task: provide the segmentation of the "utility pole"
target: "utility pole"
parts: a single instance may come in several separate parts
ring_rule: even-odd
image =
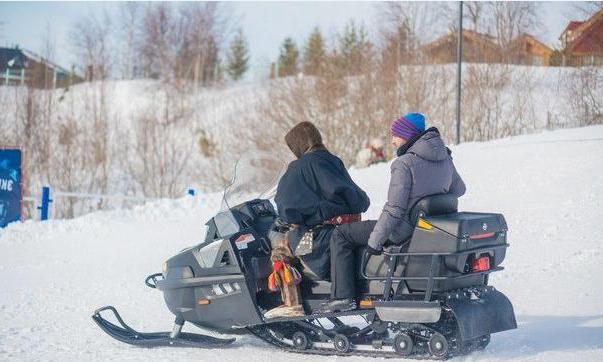
[[[456,116],[456,144],[459,144],[461,139],[461,90],[462,80],[461,76],[462,66],[463,24],[463,1],[459,1],[458,35],[457,48],[457,93]]]

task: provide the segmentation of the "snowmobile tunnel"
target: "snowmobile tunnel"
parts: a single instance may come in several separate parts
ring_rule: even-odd
[[[429,302],[421,301],[378,301],[374,303],[375,311],[381,320],[398,322],[413,323],[435,323],[440,319],[441,313],[441,307],[438,301]]]

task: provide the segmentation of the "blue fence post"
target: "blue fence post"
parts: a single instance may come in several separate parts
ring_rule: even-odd
[[[188,188],[187,194],[191,196],[195,196],[195,190],[191,188],[189,190]]]
[[[48,220],[49,204],[54,200],[50,199],[50,187],[46,186],[45,185],[42,189],[42,194],[41,205],[36,208],[41,211],[40,212],[40,220]]]

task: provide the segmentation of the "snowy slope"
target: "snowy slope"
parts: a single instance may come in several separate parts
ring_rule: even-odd
[[[130,210],[99,212],[71,220],[14,224],[0,232],[0,360],[90,360],[303,361],[314,357],[280,352],[249,336],[239,336],[233,348],[222,350],[166,349],[151,350],[135,348],[113,340],[96,327],[89,316],[96,307],[113,303],[133,327],[145,331],[170,329],[173,319],[159,293],[144,286],[142,282],[146,275],[159,271],[164,260],[185,247],[199,242],[203,235],[203,222],[220,208],[219,194],[156,202]],[[506,271],[492,275],[492,284],[509,296],[515,307],[520,329],[493,335],[491,344],[485,351],[456,359],[464,361],[530,360],[534,361],[603,360],[603,291],[598,277],[603,274],[603,225],[603,125],[578,129],[563,130],[484,143],[464,144],[453,149],[456,165],[468,186],[468,194],[461,199],[460,207],[465,210],[502,212],[507,218],[511,246],[504,264]],[[388,179],[388,165],[382,164],[367,169],[351,171],[353,177],[370,195],[373,204],[366,216],[372,218],[377,216],[385,198]],[[345,360],[334,357],[321,360]],[[344,358],[351,362],[361,358]]]

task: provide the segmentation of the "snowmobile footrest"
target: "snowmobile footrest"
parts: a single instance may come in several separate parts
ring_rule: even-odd
[[[155,347],[184,347],[207,348],[216,348],[223,347],[232,343],[236,339],[223,339],[200,334],[181,332],[174,338],[170,337],[171,332],[160,332],[142,333],[133,329],[126,324],[113,306],[106,306],[96,310],[92,316],[92,318],[97,325],[110,336],[121,342],[137,346],[150,348]],[[108,310],[112,312],[119,325],[114,324],[101,316],[101,312]]]

